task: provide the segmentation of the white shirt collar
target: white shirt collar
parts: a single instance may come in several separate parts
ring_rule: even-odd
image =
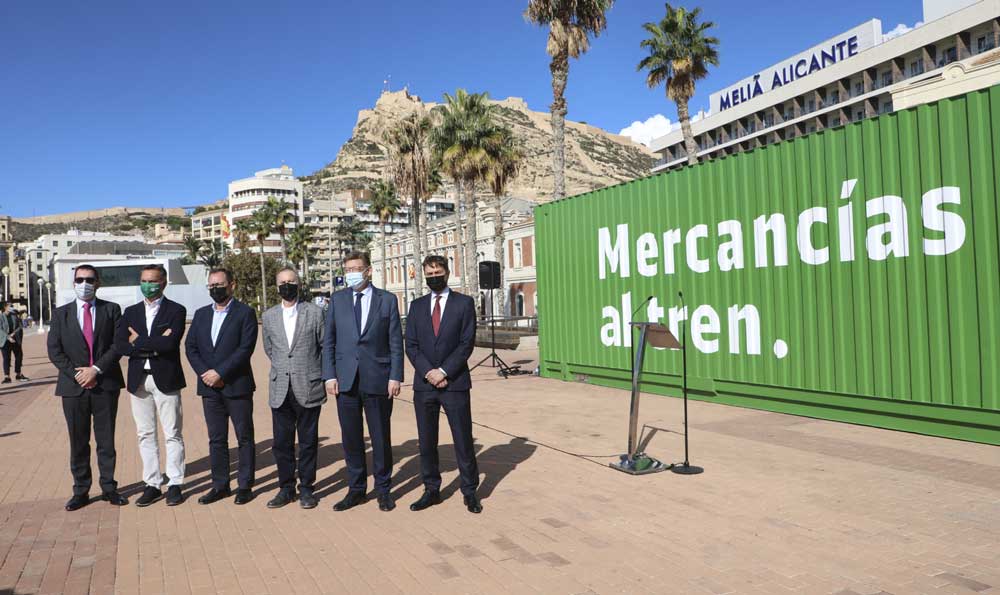
[[[432,297],[440,297],[443,299],[447,298],[451,291],[449,287],[447,287],[439,293],[434,292],[432,291],[431,293]]]
[[[96,297],[88,302],[77,298],[76,300],[77,308],[82,309],[84,305],[90,303],[92,310],[96,305]]]
[[[358,299],[355,297],[359,292],[366,297],[368,297],[372,294],[373,287],[370,282],[365,288],[365,289],[360,292],[357,291],[352,288],[352,299]]]
[[[154,309],[159,308],[163,299],[162,295],[151,303],[145,299],[143,301],[147,309]]]
[[[296,303],[291,306],[285,306],[283,301],[281,304],[283,313],[287,316],[293,316],[297,311],[298,307],[298,303]]]

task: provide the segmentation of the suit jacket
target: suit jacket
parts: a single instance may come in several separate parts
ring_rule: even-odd
[[[9,335],[13,332],[10,328],[9,319],[7,313],[3,313],[0,316],[0,347],[5,346],[8,340]]]
[[[252,394],[256,388],[250,361],[256,346],[258,331],[257,319],[254,309],[234,299],[219,331],[216,343],[212,344],[211,331],[215,306],[211,304],[198,309],[195,314],[185,341],[186,353],[190,365],[198,375],[197,394],[203,396],[239,397]],[[221,389],[207,386],[199,376],[213,368],[222,378],[224,385]]]
[[[353,388],[356,377],[360,376],[358,388],[364,393],[382,395],[387,394],[389,380],[403,381],[403,343],[397,299],[394,294],[373,287],[368,317],[360,335],[355,324],[352,287],[334,293],[327,312],[323,341],[323,380],[337,379],[342,393]]]
[[[430,370],[440,368],[444,370],[448,379],[447,391],[467,391],[471,389],[471,376],[467,361],[474,350],[476,331],[476,307],[473,298],[452,290],[448,296],[437,336],[433,333],[431,293],[412,301],[408,315],[406,330],[406,353],[414,368],[414,391],[440,391],[424,378]]]
[[[58,308],[53,314],[47,338],[48,357],[58,370],[58,375],[55,392],[56,396],[73,397],[80,396],[85,390],[75,381],[76,367],[88,367],[90,354],[77,315],[77,304],[75,300]],[[121,355],[113,344],[116,325],[121,316],[120,307],[115,303],[95,298],[93,313],[95,325],[94,329],[93,364],[101,370],[97,380],[99,387],[104,391],[119,391],[124,383],[119,361]]]
[[[291,347],[288,342],[284,326],[283,307],[280,303],[264,312],[262,326],[264,350],[271,362],[269,381],[269,405],[273,408],[280,408],[286,397],[290,385],[295,398],[303,407],[316,407],[326,402],[326,394],[322,374],[322,343],[324,322],[322,309],[314,304],[300,301],[296,306],[298,312]]]
[[[14,335],[15,339],[20,342],[22,340],[24,332],[23,322],[20,313],[16,314],[8,314],[7,316],[10,322],[9,334]]]
[[[174,392],[186,387],[180,354],[180,345],[185,330],[186,307],[163,296],[159,308],[152,322],[152,332],[147,332],[145,305],[144,300],[125,309],[116,329],[115,342],[116,348],[123,356],[128,358],[127,390],[134,395],[145,380],[145,365],[148,359],[156,388],[163,392]],[[134,343],[129,343],[130,327],[139,334]]]

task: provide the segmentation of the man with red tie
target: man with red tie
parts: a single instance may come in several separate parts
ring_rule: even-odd
[[[74,479],[73,495],[64,508],[73,512],[89,503],[89,492],[92,480],[90,458],[90,436],[92,422],[96,442],[100,485],[103,499],[116,506],[126,505],[128,500],[118,493],[114,475],[116,460],[114,437],[119,395],[124,382],[119,362],[120,355],[114,344],[115,328],[122,314],[119,305],[95,297],[101,281],[97,269],[88,264],[80,264],[74,271],[75,300],[58,308],[53,315],[47,339],[48,356],[58,371],[55,395],[62,397],[62,406],[69,434],[71,471]]]
[[[448,289],[449,272],[447,259],[438,255],[429,255],[422,264],[425,279],[431,293],[412,301],[408,315],[405,335],[406,353],[414,368],[414,404],[417,422],[422,477],[425,489],[424,494],[409,507],[415,512],[440,503],[441,474],[439,468],[438,445],[440,409],[444,409],[451,430],[465,504],[470,513],[481,513],[482,507],[476,491],[480,482],[473,441],[471,413],[471,378],[468,362],[474,348],[476,329],[476,308],[473,298]]]

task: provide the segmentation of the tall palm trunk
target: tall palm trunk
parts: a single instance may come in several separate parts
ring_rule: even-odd
[[[423,247],[420,242],[421,230],[420,208],[421,202],[421,198],[416,191],[413,195],[411,205],[411,215],[413,222],[413,231],[412,238],[414,257],[415,260],[414,265],[415,276],[414,281],[414,288],[415,292],[420,292],[423,285],[423,271],[420,264],[423,258]],[[404,267],[404,275],[408,275],[408,267]]]
[[[692,130],[689,116],[688,101],[688,97],[679,97],[676,99],[678,115],[681,125],[685,148],[687,153],[687,161],[688,165],[694,165],[698,163],[698,149]]]
[[[385,222],[380,219],[381,235],[381,274],[382,272],[381,287],[384,289],[387,285],[386,253],[387,243],[387,238],[385,228]]]
[[[501,282],[500,283],[500,290],[496,296],[495,313],[500,316],[505,316],[504,308],[505,304],[506,290],[504,281],[505,263],[505,240],[503,228],[503,211],[502,209],[503,197],[495,197],[494,206],[494,241],[495,259],[499,264]]]
[[[464,226],[467,215],[465,207],[465,198],[461,180],[456,180],[457,189],[456,194],[457,203],[456,207],[455,246],[456,261],[461,254],[461,266],[457,267],[457,272],[461,277],[461,281],[460,288],[462,293],[468,294],[468,280],[466,272],[466,260],[464,239],[466,234],[464,233]]]
[[[419,236],[419,240],[421,248],[421,254],[429,254],[428,231],[426,203],[422,200],[417,218],[419,222],[419,227],[422,231]],[[423,276],[422,258],[421,261],[415,263],[415,269],[419,269],[421,281]],[[423,287],[416,287],[416,293],[421,294],[423,291]]]
[[[285,229],[283,226],[278,229],[281,244],[282,266],[288,263],[287,249],[286,244],[285,233]]]
[[[266,285],[267,283],[265,270],[264,251],[264,237],[258,237],[259,247],[259,253],[261,273],[261,283],[262,295],[261,312],[267,309],[267,298]]]
[[[565,197],[565,149],[564,145],[565,127],[565,117],[567,113],[566,101],[564,95],[567,83],[569,70],[568,49],[562,48],[551,58],[550,69],[552,79],[553,101],[551,105],[551,122],[553,137],[553,166],[554,184],[553,201]]]
[[[470,295],[477,292],[478,260],[477,240],[478,228],[478,213],[476,195],[476,185],[474,180],[470,180],[467,184],[467,211],[466,224],[468,229],[465,240],[465,268],[469,281],[468,289]],[[477,310],[481,301],[476,297]]]

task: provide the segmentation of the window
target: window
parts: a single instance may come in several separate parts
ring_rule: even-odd
[[[514,268],[521,268],[523,265],[522,244],[520,240],[516,240],[514,243]]]
[[[774,124],[774,117],[771,115],[769,115],[764,118],[764,121],[765,127],[772,127]]]
[[[993,49],[994,45],[992,36],[987,36],[983,35],[985,36],[980,36],[977,40],[977,51],[981,53],[988,50]]]
[[[815,99],[809,99],[807,103],[807,113],[815,111],[816,107],[816,103]]]
[[[883,113],[888,113],[892,111],[892,103],[887,101],[881,104],[880,113],[885,114]]]
[[[59,246],[59,242],[57,240],[53,240],[52,243],[52,247],[57,247]]]
[[[41,259],[42,257],[42,252],[36,252],[36,259]]]
[[[810,127],[809,125],[809,132],[811,133],[816,132],[817,129],[815,125],[811,125]]]
[[[142,268],[145,265],[124,265],[116,266],[100,267],[100,278],[102,287],[121,287],[138,286]]]
[[[831,105],[834,104],[839,103],[840,99],[839,95],[839,91],[831,91],[828,97],[828,101]]]
[[[784,113],[784,118],[785,120],[789,120],[793,119],[794,115],[794,113],[791,109],[787,109]]]
[[[855,119],[858,120],[862,120],[864,117],[864,111],[862,110],[857,110],[855,114]]]
[[[41,264],[37,264],[36,267],[36,271],[40,272],[43,271],[43,265]]]
[[[515,310],[514,315],[518,317],[524,317],[524,297],[523,293],[519,292],[516,297],[515,302]]]
[[[952,47],[945,50],[943,54],[943,57],[939,63],[939,66],[943,66],[950,63],[957,61],[957,47]]]
[[[831,127],[835,127],[840,125],[841,121],[840,117],[834,117],[831,122]]]
[[[886,71],[882,73],[882,87],[886,87],[893,84],[892,71]]]
[[[924,68],[923,58],[918,59],[910,63],[910,76],[916,76],[924,72]]]
[[[855,96],[859,96],[864,94],[864,85],[863,81],[855,83],[854,88],[854,94]]]

